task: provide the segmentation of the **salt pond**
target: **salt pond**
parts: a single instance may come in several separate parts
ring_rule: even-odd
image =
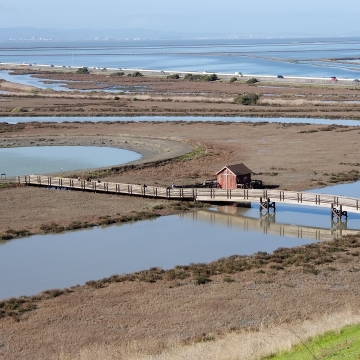
[[[19,175],[54,173],[59,173],[74,170],[103,167],[122,164],[140,159],[141,155],[134,152],[122,149],[106,147],[86,146],[35,146],[33,147],[5,148],[0,148],[0,172],[8,177]]]

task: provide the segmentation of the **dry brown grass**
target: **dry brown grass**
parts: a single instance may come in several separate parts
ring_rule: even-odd
[[[187,346],[175,339],[160,344],[137,341],[130,342],[124,346],[97,344],[82,348],[78,352],[69,354],[63,351],[59,354],[58,360],[101,360],[123,359],[134,360],[190,360],[194,359],[201,360],[223,360],[258,359],[263,356],[271,354],[281,350],[290,350],[294,346],[307,339],[329,331],[336,331],[347,325],[360,323],[360,314],[349,310],[344,310],[338,313],[330,314],[315,319],[287,324],[283,324],[279,326],[259,328],[258,331],[245,331],[226,334],[221,339],[213,341],[197,341]],[[149,349],[158,350],[158,355],[145,355]]]

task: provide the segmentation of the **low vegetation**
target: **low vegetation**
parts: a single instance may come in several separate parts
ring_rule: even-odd
[[[237,80],[237,78],[236,77],[232,77],[229,81],[231,83],[238,81]]]
[[[338,331],[332,331],[308,340],[296,346],[290,351],[282,351],[276,354],[272,354],[263,358],[263,359],[284,360],[308,360],[319,359],[323,360],[338,359],[345,359],[354,360],[359,359],[360,349],[360,325],[353,326],[348,326]]]
[[[334,173],[330,174],[330,183],[336,184],[337,183],[352,182],[359,181],[360,179],[360,171],[353,169],[348,172],[344,172]]]
[[[82,67],[78,69],[76,73],[81,74],[88,74],[89,72],[88,68],[86,67]]]
[[[137,71],[134,72],[130,75],[133,77],[140,77],[144,76],[141,72]]]
[[[167,78],[168,79],[179,79],[180,78],[179,74],[170,74],[172,75],[168,75]]]
[[[196,147],[193,151],[178,158],[179,161],[187,161],[195,159],[205,154],[206,152],[206,150],[204,148],[200,147]]]
[[[199,75],[187,74],[184,76],[184,80],[193,81],[203,81],[210,82],[214,81],[219,80],[218,76],[216,74],[206,75]]]
[[[247,105],[255,105],[257,102],[259,98],[259,94],[249,93],[248,94],[240,95],[234,98],[234,103],[238,104]]]
[[[116,72],[111,74],[110,76],[116,77],[117,76],[124,76],[125,75],[124,72],[120,71],[122,72]]]
[[[22,107],[16,107],[12,109],[11,112],[14,113],[20,113],[28,111]]]
[[[245,82],[248,84],[254,84],[258,82],[260,82],[255,78],[251,78]]]

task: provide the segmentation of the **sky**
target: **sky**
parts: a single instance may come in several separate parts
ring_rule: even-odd
[[[247,35],[252,34],[273,34],[282,35],[303,34],[322,35],[349,34],[353,32],[360,32],[358,21],[360,10],[360,0],[220,0],[70,0],[0,0],[1,28],[20,27],[52,28],[63,29],[148,29],[169,32],[227,34]]]

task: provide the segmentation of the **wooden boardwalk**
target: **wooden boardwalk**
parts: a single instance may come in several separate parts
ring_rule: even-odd
[[[290,204],[319,207],[331,209],[340,209],[344,212],[360,213],[360,199],[349,197],[301,192],[277,190],[247,189],[241,189],[229,190],[210,188],[171,188],[148,186],[133,184],[79,180],[70,178],[54,177],[39,175],[28,175],[26,176],[17,176],[16,181],[21,184],[45,187],[55,187],[61,189],[88,191],[103,193],[142,196],[157,198],[188,200],[213,203],[259,203],[263,205],[267,202]]]

